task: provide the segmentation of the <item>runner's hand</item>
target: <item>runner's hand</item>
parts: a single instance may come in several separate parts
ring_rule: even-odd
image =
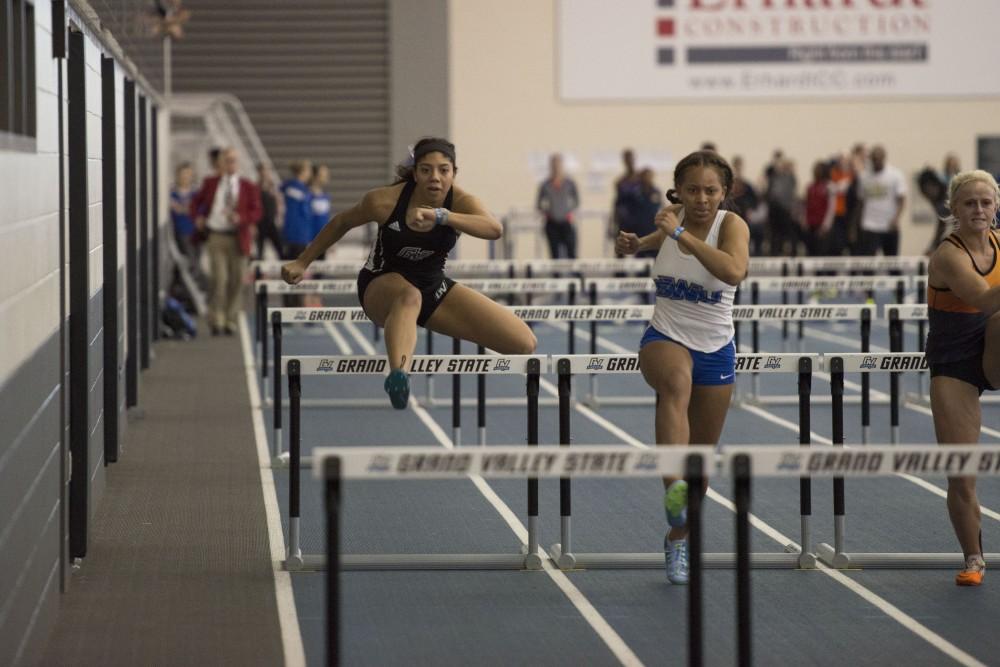
[[[303,279],[307,266],[304,262],[297,259],[282,266],[281,272],[282,278],[286,283],[294,285],[299,283]]]
[[[632,255],[639,251],[639,238],[636,234],[620,231],[615,241],[615,252],[625,255]]]
[[[421,206],[407,211],[407,226],[415,231],[422,232],[427,232],[434,228],[436,223],[436,214],[433,208]]]

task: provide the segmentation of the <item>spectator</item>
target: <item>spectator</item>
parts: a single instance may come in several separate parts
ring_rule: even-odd
[[[557,259],[565,252],[565,258],[576,259],[576,232],[573,222],[574,214],[579,205],[579,198],[577,188],[573,180],[565,176],[561,154],[553,154],[550,159],[550,175],[539,187],[536,206],[545,218],[545,233],[548,241],[551,257]]]
[[[768,207],[768,223],[770,234],[770,255],[775,256],[795,255],[798,237],[796,213],[798,207],[797,182],[792,162],[784,157],[780,151],[776,151],[774,160],[767,170],[768,178],[766,196]]]
[[[751,255],[761,256],[766,226],[763,219],[758,213],[758,209],[761,203],[759,196],[752,184],[743,178],[743,160],[741,156],[734,156],[731,163],[734,179],[728,202],[724,202],[723,208],[729,208],[746,221],[750,230]]]
[[[926,255],[931,255],[948,233],[951,225],[948,221],[951,215],[948,205],[948,188],[935,171],[928,167],[923,170],[918,174],[917,181],[919,191],[933,209],[936,221],[936,227],[934,235],[925,251]]]
[[[198,248],[194,238],[195,228],[194,222],[190,214],[190,203],[194,193],[193,183],[194,175],[193,169],[190,163],[184,162],[177,166],[175,173],[175,181],[170,193],[170,211],[175,240],[179,250],[188,260],[193,270],[196,266],[198,261]]]
[[[628,205],[629,200],[634,197],[639,187],[639,182],[636,170],[634,153],[632,149],[625,149],[622,154],[622,158],[625,171],[615,182],[615,198],[612,209],[612,214],[610,219],[609,236],[614,239],[621,229],[630,227],[631,223],[628,219],[629,212]]]
[[[324,165],[315,165],[312,169],[312,173],[309,183],[309,199],[311,226],[309,241],[311,241],[327,223],[331,216],[331,198],[325,189],[329,181],[329,168]]]
[[[828,240],[833,222],[836,205],[836,197],[830,181],[830,167],[826,162],[818,161],[813,166],[813,180],[807,188],[805,200],[805,213],[803,231],[803,235],[808,254],[813,257],[826,255],[828,244]]]
[[[842,153],[832,160],[829,185],[834,197],[834,212],[831,228],[827,240],[826,254],[833,256],[841,256],[850,247],[849,236],[851,208],[848,199],[849,190],[856,177],[851,167],[851,161],[847,153]],[[853,204],[856,209],[856,196]]]
[[[629,213],[627,217],[629,227],[621,230],[641,237],[651,234],[656,230],[655,219],[657,214],[663,206],[663,196],[654,182],[654,171],[647,167],[640,170],[638,174],[639,187],[626,203]],[[656,257],[657,249],[644,249],[637,252],[635,257]]]
[[[276,222],[279,216],[279,199],[276,184],[270,171],[266,165],[262,163],[257,165],[258,181],[257,185],[261,196],[262,215],[257,224],[256,249],[258,259],[264,259],[264,242],[269,240],[279,259],[283,257],[281,237]]]
[[[237,325],[237,320],[241,307],[241,294],[242,280],[253,239],[253,227],[261,215],[261,203],[259,191],[253,182],[238,176],[238,156],[234,149],[228,148],[221,152],[219,160],[221,175],[207,177],[191,202],[191,213],[198,229],[208,235],[206,243],[210,259],[211,283],[209,318],[212,335],[234,335]]]
[[[222,151],[222,149],[218,147],[213,147],[208,150],[207,156],[209,168],[213,175],[220,175],[222,171],[220,163],[220,158]]]
[[[898,254],[899,242],[899,220],[905,202],[906,190],[906,182],[901,172],[886,162],[887,154],[883,146],[875,146],[871,152],[871,169],[860,178],[859,194],[861,199],[861,243],[859,255],[875,255],[880,248],[884,256],[894,256]]]
[[[944,157],[941,179],[947,188],[950,183],[952,178],[960,172],[961,170],[960,162],[958,157],[955,153],[949,152]]]
[[[306,181],[310,176],[313,168],[310,161],[296,161],[291,164],[292,177],[285,181],[281,186],[285,209],[283,233],[284,239],[284,259],[293,259],[299,256],[313,237],[312,220],[309,202],[310,194]]]
[[[860,227],[861,211],[861,201],[860,184],[861,176],[869,170],[869,162],[867,148],[863,143],[856,143],[851,150],[849,160],[852,177],[845,194],[848,248],[851,255],[861,254],[862,235]]]

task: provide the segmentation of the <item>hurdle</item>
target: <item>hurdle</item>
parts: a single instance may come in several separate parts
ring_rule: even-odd
[[[895,352],[879,354],[841,354],[824,356],[821,363],[831,376],[831,393],[833,397],[832,422],[833,446],[844,449],[844,418],[842,398],[844,374],[850,372],[870,373],[875,372],[887,372],[891,374],[890,415],[893,445],[900,446],[899,421],[900,392],[898,385],[899,372],[927,370],[927,363],[922,353]],[[834,544],[821,543],[817,548],[817,554],[824,563],[840,569],[854,567],[885,568],[921,568],[930,569],[960,567],[964,562],[962,553],[847,553],[845,549],[846,519],[844,477],[834,477],[833,489],[834,499]],[[934,450],[938,453],[952,452],[951,446]],[[983,555],[987,558],[1000,558],[1000,553]],[[867,447],[859,451],[868,451]],[[869,442],[866,435],[864,442]]]
[[[796,277],[749,277],[741,283],[741,288],[749,288],[751,295],[751,305],[760,304],[760,292],[782,292],[782,304],[787,306],[787,293],[794,290],[798,292],[797,304],[804,305],[804,291],[835,290],[839,292],[860,291],[869,292],[895,290],[897,303],[903,303],[907,290],[913,289],[914,281],[912,276],[800,276]],[[800,320],[797,324],[797,338],[800,352],[802,350],[804,335],[804,321]],[[787,323],[783,323],[783,340],[787,340]]]
[[[290,433],[289,468],[289,545],[284,567],[289,571],[316,570],[326,566],[326,556],[319,554],[302,554],[300,538],[300,474],[306,458],[301,455],[301,379],[303,375],[336,377],[340,376],[383,375],[389,373],[388,361],[383,357],[357,356],[304,356],[288,359],[287,369],[290,403],[289,427]],[[341,559],[341,566],[347,569],[370,570],[506,569],[538,569],[542,567],[537,538],[538,495],[537,479],[529,479],[527,494],[528,524],[528,542],[518,554],[413,554],[357,555]],[[487,373],[525,376],[527,404],[527,443],[532,446],[538,445],[538,399],[540,374],[547,370],[547,357],[527,355],[498,356],[492,355],[470,355],[431,357],[419,355],[414,357],[412,374],[442,371],[457,374]],[[447,457],[464,450],[449,448],[432,448],[435,457]],[[460,430],[456,424],[453,433],[454,447],[460,446]]]
[[[341,500],[344,494],[343,480],[442,479],[489,478],[516,479],[531,475],[529,479],[550,478],[571,473],[578,477],[632,478],[671,475],[683,476],[697,489],[716,469],[713,447],[681,447],[643,452],[621,447],[582,446],[571,451],[549,446],[545,447],[505,447],[442,453],[439,449],[414,447],[376,448],[317,448],[315,476],[324,483],[324,502],[327,531],[326,549],[329,555],[325,586],[326,602],[326,665],[340,665],[341,601],[340,572],[351,569],[354,556],[341,554]],[[736,455],[732,461],[736,494],[736,552],[739,557],[737,591],[737,621],[740,664],[750,664],[750,631],[749,540],[750,466],[747,455]],[[701,546],[702,540],[700,500],[694,495],[688,506],[690,575],[687,598],[687,639],[688,665],[702,665],[704,652],[702,558]],[[584,464],[584,460],[608,462],[599,466]],[[415,467],[416,460],[425,463]]]
[[[595,258],[527,260],[521,264],[526,277],[535,277],[539,274],[561,274],[566,273],[584,275],[610,275],[618,273],[628,275],[649,275],[654,262],[653,258],[648,258],[625,257],[626,258]]]
[[[733,305],[733,322],[750,321],[752,328],[752,349],[754,354],[760,354],[759,325],[762,320],[789,322],[790,321],[860,321],[860,344],[862,353],[870,350],[871,330],[872,321],[876,313],[876,307],[872,304],[824,304],[814,305],[752,306]],[[759,378],[755,375],[752,379],[752,390],[749,396],[737,395],[736,400],[757,405],[784,405],[793,404],[798,401],[798,396],[777,395],[761,396]],[[864,377],[861,398],[853,399],[861,402],[864,409],[870,399]],[[825,402],[822,396],[819,402]]]
[[[663,567],[663,553],[576,553],[572,549],[571,508],[571,481],[564,477],[560,482],[560,541],[550,548],[549,555],[561,569],[657,569]],[[577,355],[553,356],[551,370],[558,374],[559,400],[559,438],[561,446],[569,447],[571,424],[570,416],[572,376],[582,373],[615,374],[633,374],[639,371],[638,354],[626,355]],[[811,380],[813,368],[818,366],[818,354],[739,354],[737,358],[736,372],[794,373],[798,376],[799,414],[799,445],[806,447],[810,444],[811,419],[810,415]],[[812,569],[817,561],[812,551],[811,510],[811,482],[807,476],[800,481],[800,508],[801,552],[787,545],[785,553],[756,553],[750,555],[750,563],[757,568],[791,568]],[[732,568],[736,559],[732,553],[704,554],[704,566],[710,568]],[[658,451],[662,448],[647,449],[641,451]]]

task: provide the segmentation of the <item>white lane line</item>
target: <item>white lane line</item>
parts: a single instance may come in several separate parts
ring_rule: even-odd
[[[610,625],[583,594],[564,574],[550,563],[547,555],[539,547],[538,554],[542,560],[544,571],[573,605],[622,665],[630,667],[637,667],[643,664],[621,637]],[[528,544],[528,533],[527,529],[510,507],[500,498],[483,478],[478,476],[469,476],[472,482],[487,501],[507,524],[522,544]],[[411,397],[409,406],[444,448],[453,449],[454,444],[452,440],[429,414]],[[373,345],[365,338],[353,323],[346,323],[346,328],[366,354],[371,355],[377,353]]]
[[[250,397],[252,418],[268,531],[268,539],[275,585],[275,591],[279,625],[283,644],[284,664],[288,667],[306,667],[304,648],[291,583],[290,574],[281,567],[286,551],[279,509],[262,413],[262,406],[256,381],[254,359],[245,314],[241,313],[239,321],[240,336],[248,390]]]
[[[820,569],[834,580],[877,608],[905,628],[921,638],[940,651],[960,664],[970,667],[985,667],[985,664],[917,621],[884,598],[880,596],[853,579],[840,572],[819,564]]]
[[[324,327],[339,348],[341,354],[348,355],[351,353],[351,348],[340,332],[339,332],[332,322],[324,322]]]
[[[817,562],[817,569],[858,595],[914,634],[961,664],[976,667],[985,666],[969,654],[963,651],[889,602],[861,584],[826,566]],[[750,521],[753,526],[784,547],[790,545],[802,548],[788,537],[751,513]],[[709,487],[707,495],[710,499],[735,512],[735,505]],[[630,436],[622,440],[633,447],[648,448],[649,446]],[[778,423],[782,422],[791,423],[771,414]],[[588,417],[587,412],[577,410]],[[796,433],[799,428],[794,424]]]

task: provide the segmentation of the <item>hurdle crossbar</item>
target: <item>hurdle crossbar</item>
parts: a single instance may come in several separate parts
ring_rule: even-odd
[[[303,464],[301,452],[301,414],[302,376],[384,375],[390,371],[386,357],[340,356],[304,356],[288,359],[287,369],[290,403],[289,425],[290,435],[289,460],[289,536],[288,551],[284,565],[287,570],[308,570],[322,568],[326,563],[323,555],[304,555],[301,549],[300,526],[300,477]],[[389,554],[365,556],[361,555],[343,559],[340,566],[355,569],[539,569],[543,566],[539,554],[537,532],[538,500],[537,479],[529,479],[527,495],[528,543],[517,554]],[[436,357],[414,356],[411,374],[450,372],[457,375],[488,373],[526,376],[527,416],[527,444],[538,445],[538,400],[540,375],[546,368],[548,358],[529,355],[459,355]],[[433,449],[438,456],[455,451],[461,440],[460,425],[453,421],[453,447]],[[453,411],[454,420],[459,412]]]

